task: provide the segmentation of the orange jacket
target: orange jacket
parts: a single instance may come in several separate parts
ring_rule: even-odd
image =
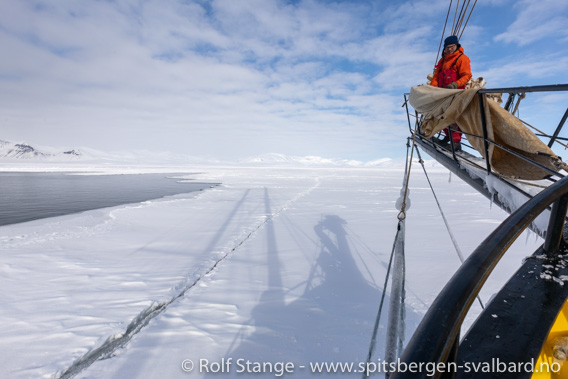
[[[472,77],[470,64],[470,60],[464,53],[463,47],[460,47],[458,50],[446,57],[442,57],[435,67],[433,78],[430,85],[437,87],[446,87],[444,86],[450,83],[444,83],[443,78],[439,78],[440,71],[448,70],[450,69],[456,72],[456,82],[459,88],[464,88],[467,83]]]

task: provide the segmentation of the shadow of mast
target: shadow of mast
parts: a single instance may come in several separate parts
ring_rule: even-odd
[[[350,247],[350,238],[346,229],[347,221],[336,215],[326,215],[312,228],[319,241],[319,249],[305,280],[298,283],[290,283],[291,276],[286,275],[286,266],[295,270],[306,266],[282,261],[279,251],[275,226],[271,218],[272,212],[269,190],[265,189],[265,213],[269,219],[266,224],[266,258],[267,288],[261,295],[258,302],[251,312],[251,316],[228,348],[225,358],[242,359],[254,362],[293,362],[297,368],[302,365],[309,367],[309,362],[365,362],[376,314],[382,291],[364,277],[355,260]],[[384,356],[385,326],[379,329],[376,354],[380,357]],[[308,368],[301,372],[296,370],[294,377],[312,376]],[[304,292],[299,296],[290,294],[293,290],[304,285]],[[414,314],[410,311],[410,317],[415,318]],[[295,299],[287,303],[287,298]],[[388,314],[388,305],[384,311]]]

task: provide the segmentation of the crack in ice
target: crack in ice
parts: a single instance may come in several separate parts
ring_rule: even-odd
[[[152,320],[166,310],[167,307],[186,294],[191,289],[197,285],[202,279],[212,273],[218,266],[221,263],[238,249],[260,229],[270,221],[276,217],[292,204],[304,196],[310,193],[320,185],[320,178],[316,176],[314,185],[305,191],[300,193],[286,203],[279,209],[272,213],[265,216],[261,222],[232,248],[215,261],[209,268],[190,283],[181,287],[180,291],[168,300],[160,302],[155,302],[136,316],[128,325],[124,332],[114,334],[108,338],[98,347],[92,349],[75,361],[66,369],[58,371],[53,377],[59,379],[71,378],[87,368],[97,361],[111,358],[116,355],[116,351],[122,348]]]

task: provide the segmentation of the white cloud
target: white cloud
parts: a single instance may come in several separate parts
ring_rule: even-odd
[[[43,144],[88,145],[101,149],[123,147],[164,150],[221,157],[240,157],[276,151],[292,155],[318,155],[344,158],[373,159],[403,150],[407,119],[401,113],[402,95],[410,86],[424,82],[433,65],[446,8],[447,1],[404,1],[391,5],[373,1],[328,1],[308,0],[289,2],[281,0],[143,1],[36,1],[0,3],[0,42],[5,53],[0,61],[0,104],[3,139],[26,140]],[[505,64],[485,72],[502,78],[523,75],[537,69],[538,61],[523,66]],[[482,35],[483,25],[475,25],[474,35]],[[555,70],[566,63],[561,59],[555,61]],[[391,142],[400,139],[400,147]]]
[[[240,146],[266,145],[268,149],[291,146],[302,154],[310,153],[309,148],[298,141],[325,144],[339,155],[354,147],[341,148],[341,143],[368,130],[374,107],[364,100],[373,98],[376,89],[365,73],[343,73],[331,65],[326,59],[352,59],[346,45],[363,36],[366,27],[357,21],[363,10],[347,8],[346,4],[326,6],[312,0],[291,6],[278,1],[214,1],[208,10],[195,3],[162,2],[122,3],[71,3],[34,7],[19,4],[10,9],[29,22],[20,23],[7,17],[1,19],[5,29],[0,38],[9,49],[15,61],[5,61],[1,69],[18,79],[3,85],[11,99],[3,98],[10,107],[6,121],[13,132],[25,130],[39,136],[39,130],[71,129],[65,135],[75,138],[83,136],[89,141],[121,139],[131,143],[161,143],[161,147],[203,149],[204,144],[219,153],[233,150],[231,142],[240,139]],[[272,136],[287,136],[288,140],[280,138],[271,145]]]
[[[501,41],[509,43],[515,43],[522,46],[544,39],[550,40],[565,39],[568,37],[568,30],[565,25],[568,25],[568,3],[564,0],[521,0],[515,3],[514,9],[518,10],[517,18],[507,29],[507,31],[495,37],[495,41]]]
[[[488,82],[489,86],[493,87],[506,85],[507,86],[514,86],[527,85],[527,80],[536,79],[542,84],[555,84],[566,83],[567,76],[558,77],[558,72],[568,72],[568,57],[560,56],[556,55],[534,56],[525,56],[524,59],[512,60],[508,59],[494,62],[493,66],[483,71],[478,71],[476,76],[483,76]],[[549,63],[554,61],[554,65]]]

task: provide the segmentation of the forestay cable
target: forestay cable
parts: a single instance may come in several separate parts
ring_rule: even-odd
[[[409,189],[409,180],[415,143],[414,137],[409,160],[409,150],[410,146],[407,142],[407,151],[405,171],[403,186],[401,190],[401,196],[397,201],[396,207],[399,209],[397,229],[390,257],[384,284],[380,303],[374,326],[366,363],[368,368],[369,367],[376,345],[376,340],[388,285],[393,264],[395,273],[391,287],[391,298],[389,312],[389,320],[387,330],[388,333],[385,351],[385,362],[393,361],[399,356],[402,351],[404,336],[404,325],[405,311],[404,307],[405,299],[405,274],[404,251],[404,241],[406,210],[410,207],[410,201],[408,197]],[[369,372],[366,371],[362,373],[364,379],[369,378]]]
[[[420,162],[427,180],[432,192],[437,205],[451,240],[454,246],[458,256],[462,264],[465,260],[460,248],[455,237],[452,232],[448,221],[442,209],[441,205],[435,192],[426,170],[425,166],[417,146],[415,147]],[[484,309],[484,305],[478,294],[477,298],[483,310]]]

